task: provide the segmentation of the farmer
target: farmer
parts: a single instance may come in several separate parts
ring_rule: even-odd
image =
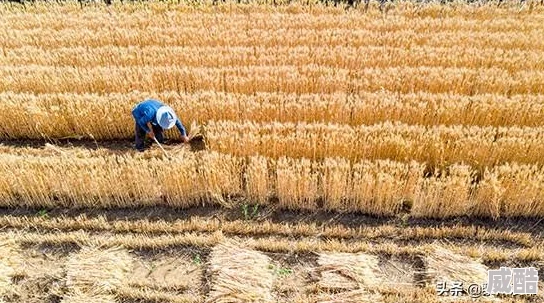
[[[132,114],[135,120],[135,146],[138,151],[144,151],[144,140],[146,135],[153,141],[155,137],[159,143],[164,143],[163,130],[172,128],[175,125],[178,129],[181,135],[182,142],[185,143],[189,141],[185,127],[177,117],[173,109],[156,100],[149,99],[140,103],[132,110]]]

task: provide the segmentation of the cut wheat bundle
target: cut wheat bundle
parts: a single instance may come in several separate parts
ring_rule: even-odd
[[[322,303],[351,303],[382,302],[383,298],[377,291],[379,287],[384,281],[382,272],[378,265],[379,261],[377,256],[361,253],[356,254],[346,253],[324,253],[319,255],[317,262],[319,266],[315,268],[312,274],[318,280],[316,286],[323,292],[318,295],[317,302]]]
[[[361,253],[356,254],[344,253],[325,253],[319,255],[318,262],[319,266],[315,269],[314,274],[319,277],[318,286],[323,289],[328,290],[340,291],[360,289],[370,289],[375,288],[383,283],[382,272],[378,265],[379,261],[377,256]]]
[[[66,286],[73,294],[84,293],[92,295],[103,295],[112,294],[124,281],[128,272],[132,266],[132,258],[126,250],[117,247],[106,249],[91,247],[85,247],[79,252],[72,256],[67,262],[66,267],[67,273],[66,282]]]
[[[269,265],[271,261],[269,257],[258,251],[241,248],[236,243],[218,244],[213,250],[211,254],[209,270],[212,278],[212,289],[206,302],[222,303],[231,302],[275,302],[271,292],[274,280],[274,274],[272,266]]]
[[[436,246],[435,251],[426,257],[427,273],[433,283],[444,281],[449,282],[463,282],[464,285],[469,285],[473,283],[481,284],[487,280],[487,267],[476,260],[466,256],[460,255],[440,246]]]

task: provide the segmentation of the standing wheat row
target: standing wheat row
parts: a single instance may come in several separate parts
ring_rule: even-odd
[[[460,95],[417,93],[401,94],[385,91],[353,95],[342,93],[324,95],[310,94],[259,93],[252,95],[225,93],[210,91],[191,93],[166,92],[146,93],[137,91],[125,94],[76,94],[68,93],[48,94],[14,93],[10,92],[0,93],[0,105],[4,112],[0,116],[0,139],[31,139],[77,137],[100,139],[111,139],[130,138],[133,134],[133,125],[128,117],[133,106],[144,99],[153,97],[163,101],[173,107],[184,122],[196,121],[200,124],[206,124],[210,121],[251,121],[259,123],[281,122],[332,123],[343,125],[357,126],[363,124],[370,125],[388,121],[394,121],[425,126],[437,125],[516,126],[541,126],[544,119],[544,96],[532,95],[520,95],[509,98],[497,95],[483,95],[470,97]]]
[[[386,122],[373,125],[364,125],[353,127],[344,125],[313,123],[272,123],[262,124],[251,122],[240,123],[236,122],[210,121],[206,127],[206,137],[209,148],[221,152],[240,156],[261,155],[276,158],[283,156],[314,159],[322,159],[328,157],[340,157],[355,161],[363,159],[391,159],[399,161],[414,160],[436,166],[441,166],[463,162],[480,167],[510,162],[532,163],[543,164],[544,144],[544,128],[540,127],[529,128],[511,127],[474,127],[458,125],[452,126],[425,126]]]
[[[0,91],[47,93],[61,93],[65,92],[84,93],[102,93],[129,92],[137,89],[144,91],[167,91],[193,92],[204,90],[251,94],[259,92],[279,92],[303,94],[312,93],[347,93],[374,92],[385,90],[401,93],[419,92],[463,94],[467,95],[484,94],[500,94],[504,95],[527,94],[537,94],[544,91],[544,72],[536,70],[517,71],[513,73],[495,68],[473,68],[405,67],[365,68],[353,70],[310,65],[302,67],[292,66],[276,66],[206,67],[154,66],[126,67],[110,66],[87,67],[72,67],[30,66],[0,66]]]
[[[5,6],[0,7],[5,24],[0,29],[0,44],[7,48],[20,47],[27,45],[43,46],[47,49],[61,47],[83,46],[92,47],[110,45],[132,46],[139,45],[183,46],[246,45],[284,46],[303,45],[319,46],[325,44],[332,46],[351,45],[357,47],[370,45],[407,48],[417,45],[442,46],[465,45],[480,48],[491,48],[510,49],[514,48],[539,49],[543,47],[541,26],[543,19],[540,10],[515,12],[504,10],[495,11],[495,16],[484,9],[476,13],[463,10],[441,10],[446,14],[454,12],[449,16],[427,17],[424,9],[414,7],[391,12],[385,20],[378,13],[345,12],[340,9],[301,8],[298,12],[281,12],[282,8],[264,7],[265,12],[246,13],[243,6],[231,5],[236,12],[221,12],[220,8],[209,12],[196,8],[189,8],[193,12],[187,12],[187,6],[170,6],[154,11],[152,5],[147,4],[147,9],[129,8],[123,12],[121,6],[116,9],[75,10],[59,12],[50,7],[46,13],[34,12],[30,8],[25,15],[18,11],[4,11]],[[65,16],[61,21],[58,17],[59,13]],[[251,9],[260,10],[258,4]],[[168,14],[163,13],[166,8]]]
[[[81,154],[76,149],[59,150],[56,156],[43,151],[35,151],[35,155],[2,154],[0,158],[0,200],[3,206],[58,207],[115,207],[156,206],[188,207],[211,203],[230,208],[240,203],[259,203],[282,209],[303,210],[326,210],[360,212],[378,215],[392,215],[404,210],[416,216],[441,218],[450,216],[473,215],[488,217],[533,216],[544,216],[544,168],[530,165],[505,164],[478,171],[466,165],[455,164],[442,169],[432,169],[416,162],[404,163],[389,161],[367,161],[351,162],[341,158],[329,158],[319,161],[281,157],[277,160],[258,156],[243,158],[212,152],[194,153],[182,150],[172,150],[173,160],[160,159],[150,154],[125,155]]]
[[[409,49],[390,47],[385,51],[383,46],[352,47],[343,45],[335,47],[325,46],[283,46],[279,47],[245,46],[203,46],[189,47],[171,46],[121,47],[109,45],[95,48],[78,47],[51,49],[47,50],[42,47],[30,46],[5,50],[0,56],[0,65],[41,65],[83,67],[106,66],[181,66],[204,67],[255,66],[261,65],[270,66],[279,66],[286,65],[303,67],[309,65],[314,65],[356,70],[360,68],[411,67],[425,66],[430,67],[444,67],[473,68],[479,66],[491,66],[510,72],[525,70],[544,70],[544,54],[540,51],[512,49],[504,49],[499,57],[495,48],[484,49],[465,46],[438,47],[414,46]],[[362,52],[366,56],[359,56]]]
[[[303,46],[312,47],[322,47],[326,42],[329,47],[339,47],[347,45],[358,48],[371,46],[393,48],[410,48],[415,46],[448,48],[457,45],[465,45],[472,48],[490,49],[495,48],[502,52],[513,48],[540,51],[544,50],[543,32],[538,30],[533,30],[521,35],[518,31],[504,32],[436,32],[414,34],[410,28],[388,33],[383,33],[378,31],[350,29],[325,29],[318,31],[314,29],[301,29],[281,30],[285,35],[274,35],[267,30],[255,31],[241,31],[237,28],[224,32],[218,30],[212,33],[207,29],[197,28],[190,31],[183,30],[177,26],[151,27],[137,34],[131,29],[112,27],[110,28],[99,27],[92,31],[76,29],[67,29],[59,31],[55,31],[44,29],[22,30],[6,30],[0,28],[0,44],[6,49],[20,48],[27,46],[40,47],[51,50],[78,47],[91,48],[113,46],[130,47],[136,45],[143,47],[153,46],[170,47],[217,47],[221,46],[242,47],[253,47],[258,45],[266,48]],[[249,23],[244,26],[249,27],[253,25]]]
[[[468,31],[473,32],[514,32],[523,33],[540,29],[541,23],[544,19],[541,14],[542,8],[536,7],[531,10],[521,10],[515,5],[509,8],[488,5],[478,9],[463,5],[434,5],[421,6],[412,2],[398,3],[394,9],[388,11],[389,18],[396,22],[383,22],[382,13],[376,9],[369,10],[363,14],[359,11],[346,11],[341,8],[321,5],[291,6],[250,5],[250,12],[247,5],[225,5],[211,6],[204,4],[198,7],[192,5],[165,3],[126,4],[107,7],[95,6],[82,10],[80,5],[68,2],[60,6],[38,4],[27,8],[24,13],[7,5],[0,6],[3,18],[7,21],[6,28],[15,29],[51,28],[57,30],[76,27],[80,28],[97,29],[108,23],[117,28],[131,28],[140,30],[160,25],[179,25],[190,30],[200,25],[209,28],[239,29],[250,21],[258,21],[253,24],[253,29],[277,29],[286,25],[293,29],[360,29],[389,32],[409,28],[415,33],[428,33],[429,29],[452,32]],[[28,19],[20,20],[21,15],[27,15]],[[64,18],[58,18],[58,14],[63,14]]]

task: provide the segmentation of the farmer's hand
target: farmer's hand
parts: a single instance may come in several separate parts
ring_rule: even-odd
[[[182,136],[181,139],[183,143],[185,143],[189,142],[189,137],[187,136]]]
[[[153,139],[155,138],[154,132],[152,131],[151,131],[147,133],[148,138]]]

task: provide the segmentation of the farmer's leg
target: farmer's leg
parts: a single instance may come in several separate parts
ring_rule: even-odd
[[[135,129],[135,146],[137,150],[142,151],[144,150],[144,142],[146,135],[146,133],[144,129],[142,129],[136,122]]]
[[[162,127],[161,127],[157,125],[152,125],[153,131],[158,142],[162,144],[164,143],[164,140],[163,131]]]

